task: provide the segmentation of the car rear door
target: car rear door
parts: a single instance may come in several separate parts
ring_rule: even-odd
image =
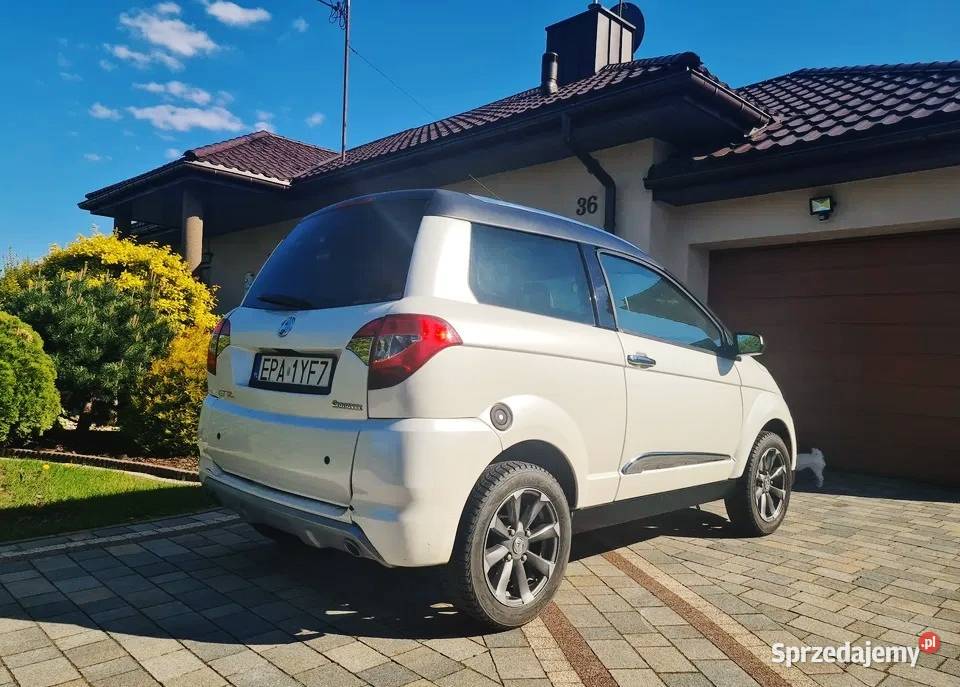
[[[627,415],[618,500],[679,489],[723,480],[730,476],[742,420],[740,380],[732,359],[721,355],[727,350],[722,329],[702,307],[673,280],[651,265],[624,256],[602,252],[598,255],[610,290],[623,350],[627,397]]]

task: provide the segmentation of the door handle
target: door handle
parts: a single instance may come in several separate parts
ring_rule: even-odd
[[[636,353],[632,354],[628,354],[626,358],[628,363],[633,366],[644,368],[649,368],[656,365],[656,360],[642,353]]]

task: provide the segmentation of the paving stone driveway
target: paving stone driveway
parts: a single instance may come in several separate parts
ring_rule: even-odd
[[[124,543],[90,544],[59,553],[0,561],[0,683],[34,687],[54,685],[269,685],[467,687],[486,685],[717,685],[960,685],[960,506],[954,493],[873,479],[834,476],[822,493],[795,493],[785,527],[763,540],[734,538],[717,503],[580,537],[556,603],[538,620],[519,630],[486,636],[445,602],[438,571],[388,570],[338,554],[305,550],[284,551],[236,520]],[[919,632],[933,628],[943,641],[937,654],[922,654],[917,667],[883,664],[871,667],[805,664],[789,669],[771,665],[770,644],[838,645],[844,642],[916,645]]]

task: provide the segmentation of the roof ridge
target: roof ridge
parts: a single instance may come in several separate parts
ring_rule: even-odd
[[[224,151],[254,140],[268,136],[269,133],[261,130],[241,135],[233,138],[184,151],[183,157],[190,160],[194,160],[202,156]]]
[[[852,73],[914,72],[960,71],[960,60],[945,61],[862,65],[802,68],[776,78],[782,78],[786,76],[821,75]]]
[[[195,160],[199,158],[232,149],[246,143],[265,138],[274,138],[311,148],[315,150],[333,155],[336,151],[309,143],[284,136],[264,130],[259,130],[222,141],[187,150],[183,153],[183,157],[188,160]]]
[[[263,133],[270,137],[281,139],[297,144],[313,148],[313,149],[334,154],[338,154],[335,150],[300,140],[281,135],[275,132],[265,130],[261,129],[253,133]]]

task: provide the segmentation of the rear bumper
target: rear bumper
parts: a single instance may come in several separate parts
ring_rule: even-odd
[[[346,518],[346,509],[279,491],[224,472],[206,459],[200,474],[203,486],[213,492],[222,503],[236,511],[248,522],[268,525],[282,531],[296,535],[307,544],[320,548],[332,548],[388,565],[360,528]]]
[[[387,566],[414,567],[444,564],[450,559],[464,505],[482,471],[501,451],[501,441],[493,429],[479,419],[379,419],[349,421],[356,429],[356,442],[345,470],[325,479],[338,479],[327,491],[350,495],[338,503],[331,503],[324,493],[310,493],[328,468],[322,447],[329,444],[330,429],[319,425],[285,426],[283,451],[265,451],[260,442],[265,434],[276,432],[274,415],[236,408],[232,403],[207,397],[200,423],[201,482],[250,522],[265,524],[295,535],[312,546],[337,548],[378,561]],[[241,475],[228,466],[258,464],[264,481],[270,481],[273,460],[279,468],[294,451],[302,478],[295,493],[283,483],[265,484],[255,474]]]

